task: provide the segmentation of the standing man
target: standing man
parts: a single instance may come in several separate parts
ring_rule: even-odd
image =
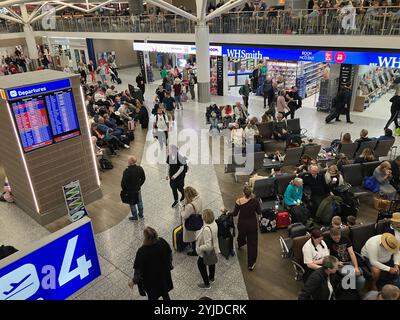
[[[145,81],[144,77],[141,72],[140,72],[138,76],[136,77],[136,81],[137,85],[142,92],[143,96],[145,92]]]
[[[290,111],[285,114],[286,119],[287,117],[290,113],[291,119],[294,119],[295,115],[295,111],[301,107],[302,105],[302,100],[298,93],[298,88],[295,86],[293,86],[289,92],[286,95],[287,104],[290,110]]]
[[[87,64],[87,68],[91,75],[91,82],[95,82],[95,69],[93,63],[93,62],[94,61],[90,60],[88,66]]]
[[[165,66],[164,65],[160,73],[162,81],[163,80],[166,78],[167,78],[168,74],[168,72]]]
[[[239,94],[242,96],[245,107],[248,109],[248,104],[250,91],[249,80],[247,79],[246,78],[245,83],[239,90]]]
[[[195,100],[195,92],[194,88],[196,81],[196,77],[192,69],[190,69],[189,72],[189,90],[191,95],[191,99],[194,100]]]
[[[173,201],[172,208],[174,208],[178,203],[178,189],[181,194],[180,202],[184,200],[184,181],[187,170],[186,158],[179,154],[178,149],[176,145],[170,145],[169,150],[169,154],[166,161],[168,165],[167,168],[167,174],[166,179],[170,181],[170,186],[172,190],[174,198],[174,203]]]
[[[141,188],[145,181],[146,180],[145,173],[142,167],[136,164],[138,159],[134,156],[130,156],[128,159],[128,168],[125,169],[121,182],[122,192],[126,193],[129,203],[132,215],[132,217],[129,217],[129,220],[134,221],[138,220],[138,212],[139,214],[139,218],[144,218],[143,211],[143,205],[141,192]]]
[[[269,94],[270,96],[270,91],[272,87],[272,82],[270,78],[268,77],[267,77],[264,82],[263,85],[263,92],[264,104],[264,108],[266,108],[266,102],[268,98],[268,104],[270,103]]]
[[[338,100],[339,108],[340,108],[337,113],[336,121],[340,121],[339,117],[343,111],[346,116],[346,122],[352,124],[354,123],[350,120],[350,115],[351,95],[351,83],[348,83],[341,88],[341,92],[339,94]]]
[[[169,122],[171,122],[175,121],[175,119],[174,115],[176,106],[175,101],[175,99],[171,97],[171,92],[167,91],[165,96],[162,102],[165,108],[166,112]]]

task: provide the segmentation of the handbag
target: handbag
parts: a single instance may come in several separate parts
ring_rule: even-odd
[[[138,193],[129,193],[129,191],[125,190],[121,190],[120,195],[121,200],[123,203],[132,205],[137,204],[139,199],[138,198]]]
[[[214,248],[213,237],[212,239],[212,250],[209,252],[205,252],[203,257],[203,261],[206,266],[215,265],[218,261],[218,259]],[[210,227],[207,227],[210,229],[211,234],[212,236],[212,232]]]
[[[378,196],[380,197],[374,197],[374,208],[378,210],[382,210],[386,211],[390,209],[391,205],[391,201],[384,198],[383,196]]]
[[[186,230],[191,231],[196,231],[200,230],[203,226],[203,220],[201,215],[197,213],[196,212],[195,206],[191,203],[189,204],[194,208],[194,213],[189,216],[185,221],[184,225],[185,225]]]
[[[128,130],[130,131],[134,131],[135,129],[135,121],[133,120],[129,120],[127,124],[128,124]]]

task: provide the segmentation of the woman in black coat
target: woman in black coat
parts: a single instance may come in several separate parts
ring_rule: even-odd
[[[157,232],[151,227],[144,228],[144,241],[142,247],[139,248],[136,254],[134,265],[134,274],[133,278],[129,283],[129,287],[133,287],[137,283],[141,295],[147,294],[149,300],[158,300],[160,296],[165,300],[170,300],[169,293],[173,288],[171,273],[172,267],[172,251],[169,244],[162,238],[159,238]]]
[[[335,292],[338,285],[337,278],[335,274],[338,269],[339,262],[337,258],[333,256],[327,256],[323,258],[322,267],[314,271],[308,278],[302,290],[299,295],[298,300],[335,300]],[[329,287],[328,282],[330,285]]]

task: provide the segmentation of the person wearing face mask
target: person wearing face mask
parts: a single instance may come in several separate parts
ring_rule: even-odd
[[[316,228],[311,231],[311,237],[304,245],[302,249],[303,255],[303,261],[306,266],[304,275],[305,279],[315,270],[321,268],[323,260],[323,258],[330,255],[329,250],[324,240],[321,231]]]

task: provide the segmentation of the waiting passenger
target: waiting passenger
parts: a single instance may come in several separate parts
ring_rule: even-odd
[[[183,242],[192,244],[192,251],[187,253],[190,256],[197,256],[196,249],[196,231],[187,230],[185,226],[185,222],[191,215],[196,214],[201,214],[202,210],[202,204],[201,199],[198,193],[194,188],[190,187],[186,187],[184,190],[184,202],[180,213],[182,218],[183,224]]]
[[[344,184],[344,180],[336,165],[330,165],[328,169],[325,174],[325,181],[327,186],[332,189],[336,189],[335,188]]]
[[[320,172],[318,165],[310,165],[308,173],[304,174],[303,178],[304,186],[310,189],[311,193],[311,199],[310,209],[312,213],[316,213],[322,200],[328,196],[330,192],[329,188],[325,182],[325,178]]]
[[[378,181],[380,185],[380,187],[379,192],[384,194],[389,200],[395,200],[397,193],[396,189],[390,184],[390,182],[392,178],[392,174],[390,162],[386,161],[384,161],[375,169],[373,175]]]
[[[364,296],[363,300],[399,300],[400,296],[400,289],[394,285],[389,284],[385,284],[387,285],[384,285],[381,291],[376,291],[374,290],[369,292]]]
[[[225,129],[226,128],[228,127],[229,123],[231,123],[233,122],[234,112],[231,106],[232,105],[227,105],[223,108],[222,113],[222,118]]]
[[[356,217],[351,215],[349,215],[346,219],[346,225],[350,228],[354,227],[357,223],[356,221]]]
[[[237,229],[238,227],[238,250],[247,243],[247,251],[248,255],[247,264],[250,271],[254,270],[257,258],[258,242],[258,219],[257,215],[261,215],[261,210],[260,203],[253,197],[252,192],[249,186],[245,185],[243,189],[243,197],[236,200],[234,211],[230,212],[226,209],[223,210],[223,213],[233,216],[239,215]]]
[[[393,140],[396,138],[393,135],[393,133],[391,129],[387,128],[384,131],[385,134],[384,135],[379,137],[378,139],[379,141],[386,140]]]
[[[362,248],[361,253],[362,256],[371,270],[372,274],[372,290],[377,290],[380,285],[380,282],[397,280],[399,276],[399,266],[400,262],[399,243],[394,235],[385,232],[384,234],[371,237]],[[380,278],[384,275],[383,279]],[[390,280],[388,278],[389,275]]]
[[[367,142],[372,140],[372,139],[368,137],[368,130],[364,129],[362,129],[360,133],[360,138],[355,141],[356,142],[360,145],[362,141],[363,142]]]
[[[219,244],[218,239],[218,227],[215,221],[214,213],[209,209],[203,210],[202,216],[204,223],[203,227],[196,235],[196,251],[199,257],[197,264],[203,280],[203,283],[197,285],[202,289],[211,289],[210,282],[215,282],[215,266],[217,259],[210,261],[214,255],[217,256],[220,252]],[[207,267],[208,265],[209,272],[207,272]]]
[[[331,256],[335,256],[339,262],[339,269],[338,271],[341,276],[352,275],[356,275],[356,288],[359,292],[364,288],[365,280],[359,267],[357,259],[355,254],[353,248],[352,242],[346,237],[341,234],[340,228],[330,228],[330,233],[329,237],[326,241]]]
[[[303,190],[303,180],[300,178],[294,178],[288,185],[284,194],[284,204],[288,207],[296,206],[300,206],[302,204]]]
[[[276,118],[277,120],[273,122],[273,128],[272,128],[274,137],[277,141],[278,140],[286,141],[288,137],[288,133],[286,120],[283,120],[283,116],[282,113],[277,113]]]
[[[248,113],[246,106],[242,106],[240,102],[236,102],[234,109],[235,118],[236,122],[246,122],[246,120],[249,114]]]
[[[233,128],[231,131],[231,140],[234,147],[240,149],[241,151],[244,145],[244,132],[243,128],[239,127],[239,124],[235,123],[234,122]]]
[[[360,163],[371,162],[376,160],[372,150],[369,148],[364,148],[361,154],[355,159],[354,163]]]
[[[329,256],[330,252],[326,244],[323,239],[322,232],[318,229],[313,229],[311,232],[311,237],[304,245],[302,249],[304,261],[306,268],[305,277],[309,276],[312,271],[319,269],[322,265],[324,257]]]
[[[304,287],[301,291],[298,298],[300,300],[335,300],[335,290],[338,285],[339,280],[336,274],[339,266],[339,262],[337,258],[328,254],[328,255],[321,259],[321,266],[316,271],[312,272],[305,283]]]
[[[171,273],[172,267],[172,251],[169,244],[163,238],[159,238],[157,233],[152,227],[146,227],[143,232],[144,238],[143,245],[138,249],[134,263],[134,270],[135,270],[133,278],[129,283],[129,287],[133,288],[134,285],[138,285],[141,295],[146,294],[149,300],[158,300],[160,296],[165,300],[170,300],[169,293],[173,288]]]

